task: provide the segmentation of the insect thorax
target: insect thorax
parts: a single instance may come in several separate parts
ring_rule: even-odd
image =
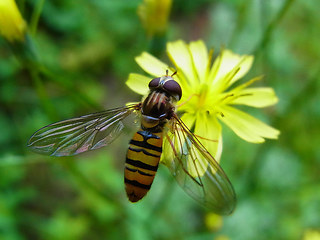
[[[173,97],[168,96],[166,93],[157,91],[151,91],[148,96],[143,102],[141,111],[142,115],[141,122],[142,128],[148,129],[155,128],[162,128],[157,130],[162,130],[163,127],[166,122],[172,117],[172,113],[174,110],[174,104],[172,98]]]

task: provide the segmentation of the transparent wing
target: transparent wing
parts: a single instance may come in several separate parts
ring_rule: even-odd
[[[69,156],[100,148],[109,144],[119,135],[124,127],[122,120],[128,116],[134,111],[140,109],[140,104],[135,104],[127,107],[108,110],[62,121],[51,124],[40,129],[33,134],[29,140],[28,145],[35,152],[47,155],[58,156]]]
[[[196,137],[187,127],[178,116],[175,116],[172,123],[171,131],[168,131],[167,136],[167,141],[164,141],[163,162],[169,169],[179,184],[184,190],[188,194],[203,205],[216,213],[225,215],[232,213],[236,204],[236,196],[232,185],[223,170],[213,157],[200,142]]]

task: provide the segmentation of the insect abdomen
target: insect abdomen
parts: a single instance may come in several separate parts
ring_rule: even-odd
[[[158,168],[159,163],[162,150],[162,132],[156,133],[140,129],[139,131],[135,133],[132,139],[129,144],[129,147],[126,158],[125,171],[125,179],[124,177],[126,191],[128,197],[131,202],[136,202],[143,198],[147,193],[151,186]]]

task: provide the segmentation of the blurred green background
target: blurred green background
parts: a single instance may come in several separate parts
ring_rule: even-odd
[[[0,37],[0,240],[38,239],[191,239],[312,239],[307,233],[311,230],[320,230],[320,109],[319,105],[320,85],[320,20],[318,0],[173,0],[167,31],[162,35],[148,36],[136,13],[141,0],[120,1],[104,0],[79,1],[65,0],[46,1],[38,0],[22,0],[17,2],[22,15],[29,25],[34,21],[37,9],[41,13],[35,34],[30,35],[28,51],[12,46]],[[144,200],[135,204],[129,203],[125,195],[123,180],[123,168],[127,144],[131,136],[125,133],[109,147],[74,157],[55,158],[38,155],[29,151],[26,147],[27,140],[35,130],[52,122],[108,108],[121,106],[130,101],[139,101],[140,97],[129,90],[124,83],[131,72],[143,73],[133,59],[143,51],[153,52],[166,61],[164,50],[166,41],[181,39],[188,41],[200,38],[217,51],[223,46],[241,54],[255,54],[255,64],[244,80],[264,73],[264,79],[258,84],[274,88],[280,100],[275,107],[259,110],[245,109],[255,116],[281,130],[280,139],[257,145],[245,142],[224,126],[224,149],[221,163],[234,185],[238,198],[237,208],[231,216],[220,218],[204,209],[186,195],[175,182],[167,169],[161,166],[151,190]]]

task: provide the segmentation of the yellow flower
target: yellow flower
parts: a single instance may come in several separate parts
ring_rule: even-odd
[[[258,77],[250,80],[233,88],[229,88],[248,72],[253,62],[253,56],[246,55],[240,56],[226,49],[222,49],[219,55],[212,64],[213,51],[208,52],[204,42],[200,40],[187,44],[181,40],[167,43],[167,53],[175,69],[171,69],[168,64],[164,63],[146,52],[135,58],[137,62],[144,71],[155,77],[164,75],[165,71],[169,68],[169,74],[177,70],[177,74],[173,77],[181,85],[182,91],[182,97],[178,105],[177,110],[183,113],[181,118],[196,136],[201,136],[200,141],[219,162],[222,149],[222,129],[219,121],[224,122],[228,126],[240,137],[248,142],[261,143],[265,141],[265,138],[276,139],[280,132],[239,109],[235,108],[236,105],[245,105],[258,108],[274,105],[278,100],[272,88],[264,87],[249,87],[254,81],[261,79]],[[130,74],[126,84],[134,91],[142,95],[148,94],[148,83],[152,77],[148,77],[138,74]]]
[[[320,231],[315,230],[311,229],[307,229],[304,233],[303,240],[320,240]]]
[[[204,222],[207,228],[211,231],[217,231],[222,228],[223,224],[223,220],[222,216],[219,215],[212,212],[208,212],[205,217]]]
[[[167,27],[168,18],[169,16],[172,3],[172,0],[144,0],[142,4],[138,7],[138,14],[142,23],[146,30],[148,35],[152,36],[156,34],[163,34],[165,31]]]
[[[4,36],[6,38],[11,42],[16,41],[14,40],[22,41],[24,40],[24,36],[26,31],[26,24],[19,11],[14,0],[1,0],[0,3],[0,34]]]

